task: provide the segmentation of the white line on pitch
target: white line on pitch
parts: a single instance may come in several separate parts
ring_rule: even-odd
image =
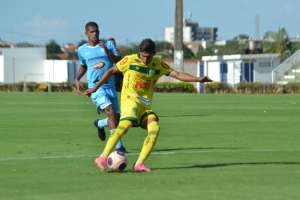
[[[181,150],[175,151],[165,151],[167,152],[155,151],[150,154],[153,155],[173,155],[188,154],[192,154],[213,153],[231,153],[252,152],[299,152],[300,150],[282,150],[262,149],[227,149],[229,150],[223,149],[219,149],[221,150],[203,150],[185,151]],[[81,154],[83,155],[63,155],[43,156],[35,156],[15,157],[0,157],[0,162],[3,161],[26,160],[38,160],[59,159],[66,159],[87,158],[94,158],[98,156],[99,155],[85,155]],[[138,155],[138,151],[133,153],[127,153],[127,156],[133,156]]]

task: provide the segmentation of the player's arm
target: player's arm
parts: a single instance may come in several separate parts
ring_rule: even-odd
[[[99,41],[99,46],[102,47],[109,58],[112,62],[116,63],[121,60],[121,56],[118,55],[113,53],[113,52],[110,51],[104,43],[103,41]],[[115,42],[114,43],[115,45]]]
[[[86,73],[87,69],[86,65],[80,65],[79,71],[78,72],[76,76],[75,84],[76,90],[79,95],[80,92],[80,80],[84,75]]]
[[[181,81],[188,82],[203,82],[201,83],[208,82],[212,82],[212,81],[209,77],[205,76],[201,77],[197,77],[187,73],[181,72],[174,70],[172,70],[169,75],[171,77]]]
[[[90,88],[86,90],[85,90],[84,94],[88,96],[89,96],[93,93],[97,91],[98,88],[102,86],[102,84],[106,82],[112,75],[118,72],[117,68],[115,67],[110,68],[107,72],[106,70],[106,72],[98,82],[97,82],[95,87],[94,88]]]

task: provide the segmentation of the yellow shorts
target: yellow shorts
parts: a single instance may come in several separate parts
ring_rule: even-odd
[[[137,102],[131,98],[127,98],[125,99],[121,99],[121,115],[120,120],[129,120],[133,122],[133,126],[140,126],[143,128],[145,128],[145,122],[147,119],[148,115],[152,114],[155,115],[155,116],[158,121],[158,117],[155,112],[152,111],[150,106],[145,106]]]

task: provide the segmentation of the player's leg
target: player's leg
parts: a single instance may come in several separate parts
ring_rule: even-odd
[[[128,130],[131,126],[132,128],[132,122],[129,120],[121,120],[118,126],[115,130],[114,132],[109,138],[101,155],[97,158],[96,158],[95,162],[101,171],[102,171],[106,168],[107,164],[107,158],[109,154],[110,154],[117,143],[121,138]]]
[[[136,162],[134,167],[134,171],[143,172],[149,172],[151,168],[147,168],[144,164],[145,161],[148,157],[152,151],[153,148],[155,144],[156,143],[160,128],[158,122],[158,117],[153,113],[149,114],[144,118],[146,118],[148,135],[146,137],[144,141],[143,146],[139,155],[137,162]]]
[[[108,126],[108,119],[107,117],[103,119],[97,119],[94,121],[94,125],[97,129],[98,133],[98,136],[101,141],[104,141],[106,139],[106,135],[105,130],[104,128]],[[97,109],[98,113],[100,113],[99,109]]]
[[[114,111],[112,105],[108,105],[110,106],[107,106],[104,110],[108,117],[108,125],[110,129],[110,134],[114,134],[115,130],[117,127],[118,121],[116,117],[117,117],[117,115]],[[115,148],[118,152],[119,151],[125,152],[126,150],[121,139],[119,139],[116,144]]]
[[[111,88],[106,88],[105,91],[112,105],[113,110],[115,114],[114,114],[116,122],[118,125],[120,118],[120,110],[118,98],[115,89]],[[126,153],[127,152],[125,148],[122,140],[120,139],[117,143],[115,147],[116,150],[119,151]],[[111,133],[112,134],[114,130],[112,130]]]
[[[125,101],[121,100],[121,118],[117,128],[116,129],[114,133],[110,136],[102,153],[95,161],[96,165],[97,164],[101,171],[103,171],[107,165],[107,158],[110,153],[113,149],[114,145],[116,145],[117,141],[127,132],[130,127],[137,124],[138,115],[137,117],[138,108],[137,103],[128,99],[123,100]]]
[[[106,139],[106,135],[105,130],[104,128],[108,126],[108,118],[103,118],[105,119],[97,119],[94,121],[94,125],[97,129],[99,139],[103,141]],[[91,95],[91,99],[92,101],[96,106],[97,113],[100,114],[101,110],[101,102],[99,102],[99,98],[102,94],[101,91],[97,91]]]
[[[118,121],[116,117],[116,112],[119,113],[120,111],[118,104],[117,96],[113,89],[109,88],[105,89],[101,88],[97,91],[95,96],[92,96],[92,100],[94,101],[96,105],[98,110],[101,110],[105,112],[107,116],[107,119],[99,120],[98,119],[97,124],[99,127],[98,132],[99,137],[103,140],[105,139],[105,132],[104,135],[101,135],[102,132],[103,134],[102,127],[105,125],[109,127],[110,129],[110,133],[112,134],[117,126]],[[123,146],[123,145],[122,141],[118,141],[116,148],[118,150],[122,151],[126,151],[126,150]],[[101,129],[100,126],[101,124]]]

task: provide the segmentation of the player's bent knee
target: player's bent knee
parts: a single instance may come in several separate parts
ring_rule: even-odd
[[[147,116],[148,122],[157,121],[158,121],[158,117],[154,114],[152,113]]]
[[[121,120],[119,123],[118,127],[116,129],[113,134],[113,135],[115,134],[119,136],[120,137],[122,137],[125,133],[126,135],[126,133],[131,126],[132,128],[132,122],[128,120]]]
[[[151,135],[155,135],[157,136],[159,132],[160,128],[158,123],[157,121],[153,121],[149,123],[148,126],[148,133]]]
[[[118,128],[126,129],[126,130],[130,128],[130,126],[131,128],[133,124],[132,123],[130,120],[121,120],[119,123]]]

